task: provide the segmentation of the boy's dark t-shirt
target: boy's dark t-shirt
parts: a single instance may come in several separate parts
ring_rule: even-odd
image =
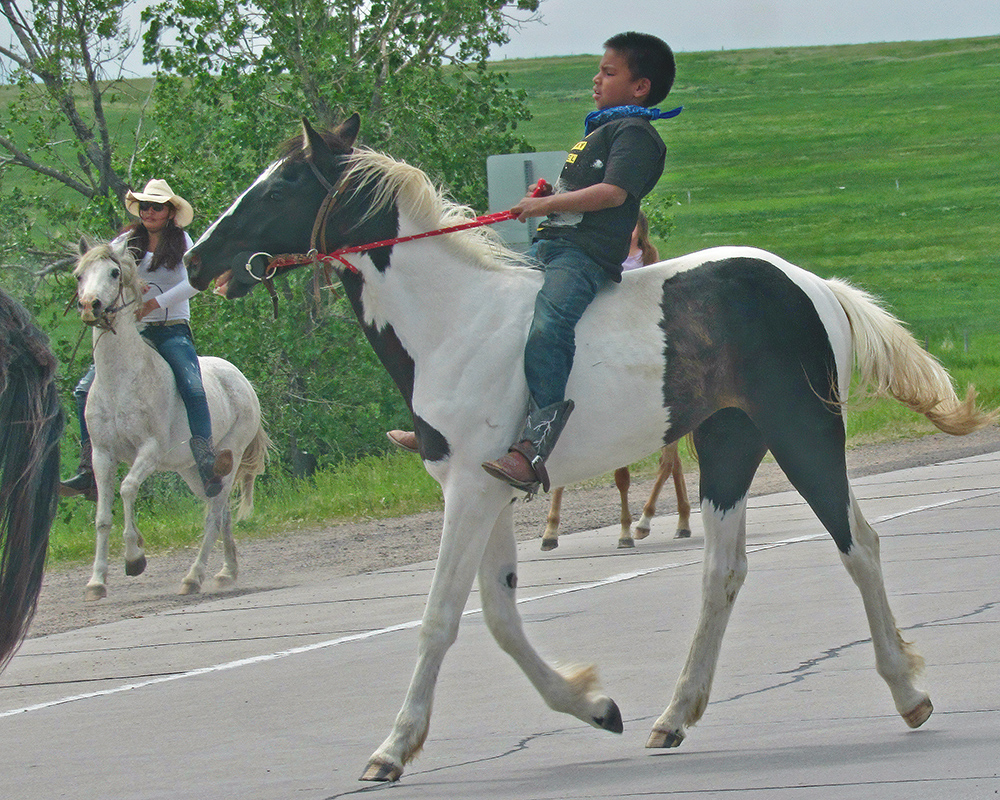
[[[539,224],[534,239],[566,239],[574,244],[605,269],[616,282],[621,280],[622,263],[627,256],[632,232],[637,221],[640,201],[656,184],[664,169],[666,148],[660,136],[648,121],[642,118],[626,117],[605,123],[575,145],[568,155],[555,188],[556,193],[577,190],[601,183],[609,183],[625,190],[628,194],[622,206],[592,212],[551,214]]]

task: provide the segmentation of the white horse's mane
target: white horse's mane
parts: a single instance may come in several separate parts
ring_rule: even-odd
[[[142,283],[139,276],[138,266],[128,247],[124,246],[118,247],[109,242],[93,243],[84,254],[80,256],[73,272],[74,277],[78,278],[95,263],[99,261],[109,260],[114,262],[120,267],[124,299],[128,302],[138,301],[142,296]]]
[[[373,201],[364,218],[369,218],[393,202],[398,203],[405,214],[419,226],[429,231],[473,221],[476,217],[474,210],[449,200],[442,190],[434,185],[428,176],[420,169],[368,148],[356,148],[347,158],[345,180],[354,185],[355,194],[367,185],[374,188]],[[442,237],[466,259],[485,269],[526,268],[528,264],[522,255],[506,246],[498,234],[488,225],[456,232]]]

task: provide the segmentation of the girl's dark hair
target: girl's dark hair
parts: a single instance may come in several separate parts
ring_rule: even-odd
[[[622,55],[634,79],[645,78],[650,81],[650,91],[646,103],[647,107],[655,106],[667,96],[673,86],[676,70],[674,55],[670,47],[662,40],[651,34],[631,31],[615,35],[604,43],[604,47]]]
[[[155,271],[161,267],[169,269],[174,269],[180,264],[186,249],[186,243],[183,229],[176,225],[171,217],[161,233],[159,243],[153,255],[149,271]],[[122,233],[127,234],[126,244],[138,264],[148,250],[149,242],[149,233],[141,222],[134,222],[122,229]]]

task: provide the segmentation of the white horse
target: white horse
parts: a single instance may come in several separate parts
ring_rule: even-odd
[[[701,511],[705,534],[703,597],[698,627],[671,703],[654,724],[647,747],[676,747],[705,710],[726,624],[746,574],[745,513],[751,478],[768,448],[831,534],[849,573],[859,587],[871,629],[878,673],[886,680],[899,714],[915,728],[933,711],[929,696],[914,683],[921,659],[900,637],[886,597],[876,534],[865,520],[847,481],[842,407],[855,361],[863,388],[895,397],[952,434],[968,433],[994,419],[975,406],[973,391],[960,401],[944,369],[921,349],[910,334],[863,292],[838,281],[823,280],[766,251],[725,246],[628,272],[620,283],[600,293],[578,324],[575,361],[566,392],[577,406],[547,464],[553,486],[566,485],[600,475],[694,431],[700,467]],[[247,293],[264,277],[267,255],[343,249],[334,266],[368,339],[410,405],[425,467],[444,490],[444,524],[440,551],[421,626],[415,671],[391,733],[370,757],[363,780],[396,780],[421,748],[428,731],[435,684],[477,574],[484,618],[500,647],[514,658],[549,706],[609,732],[623,730],[619,707],[595,685],[593,671],[557,670],[542,659],[525,636],[515,599],[517,562],[511,487],[489,476],[480,464],[503,455],[524,421],[528,400],[522,351],[542,275],[503,251],[490,234],[468,231],[391,245],[382,242],[470,220],[468,212],[445,201],[422,172],[385,156],[353,148],[360,123],[356,115],[335,130],[321,135],[306,124],[303,132],[186,254],[191,283],[204,290],[214,278],[228,298]]]
[[[635,540],[642,540],[650,534],[659,495],[666,480],[672,476],[677,499],[678,521],[673,538],[682,539],[691,537],[690,520],[690,506],[677,441],[661,447],[656,480],[643,509],[642,515],[633,532],[632,527],[633,517],[629,506],[628,497],[632,475],[628,466],[617,468],[614,473],[614,481],[619,492],[621,508],[620,521],[621,527],[618,542],[618,548],[630,548],[635,546]],[[558,540],[564,487],[553,488],[541,545],[542,551],[550,551],[558,547]]]
[[[190,436],[186,412],[169,365],[141,335],[134,311],[141,302],[142,288],[134,260],[129,253],[103,243],[87,250],[81,242],[81,255],[76,268],[78,307],[82,321],[93,327],[93,355],[97,373],[86,404],[86,423],[91,436],[97,496],[96,513],[96,552],[92,576],[85,589],[86,600],[105,598],[116,467],[121,462],[130,466],[120,488],[124,511],[125,574],[140,575],[146,567],[143,538],[135,523],[135,502],[142,482],[157,470],[178,472],[194,494],[206,502],[203,545],[180,587],[180,594],[199,593],[206,573],[208,558],[220,533],[224,547],[224,565],[215,578],[220,587],[232,584],[237,578],[237,554],[232,532],[230,498],[234,485],[239,487],[238,521],[252,512],[255,477],[263,473],[270,441],[261,424],[260,404],[252,386],[237,368],[223,359],[205,356],[199,359],[212,421],[214,442],[219,449],[231,449],[237,468],[223,479],[223,491],[213,498],[207,498],[188,443]]]

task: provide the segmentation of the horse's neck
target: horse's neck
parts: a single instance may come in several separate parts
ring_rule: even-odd
[[[149,349],[143,339],[133,318],[123,318],[124,315],[132,313],[130,308],[119,312],[114,327],[114,332],[95,328],[93,332],[93,357],[99,373],[106,377],[124,380],[147,368],[149,356]]]

